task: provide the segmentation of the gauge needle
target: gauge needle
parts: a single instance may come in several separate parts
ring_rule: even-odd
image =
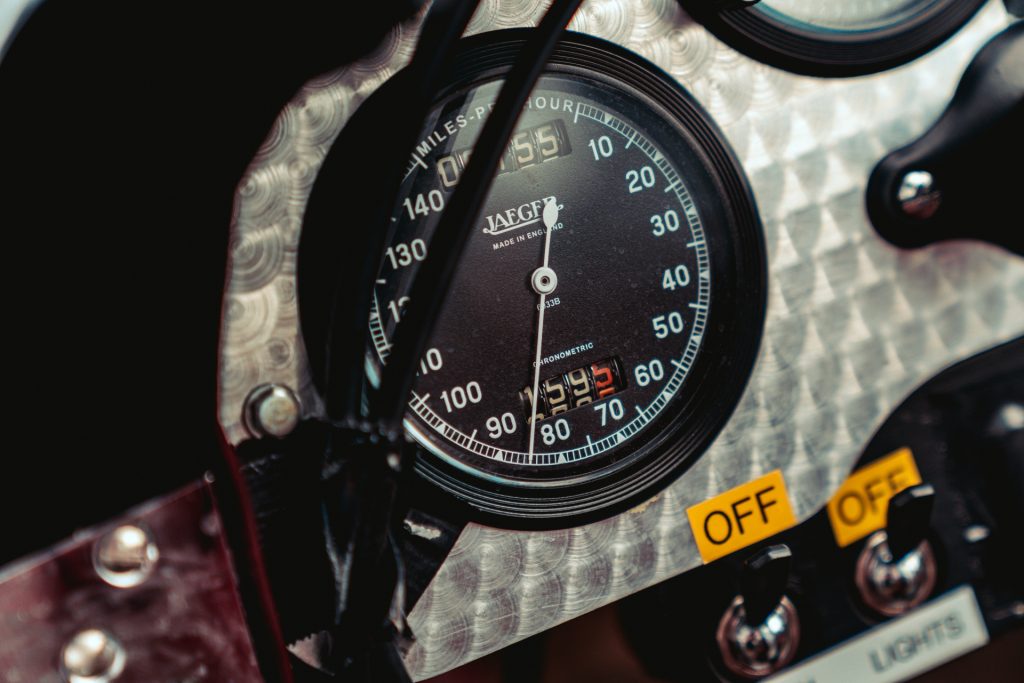
[[[535,270],[531,277],[531,284],[535,292],[539,294],[539,308],[531,408],[528,457],[531,462],[535,444],[537,404],[538,398],[546,296],[552,292],[557,285],[557,275],[549,266],[550,246],[552,230],[558,219],[559,208],[555,197],[547,198],[543,211],[542,217],[545,228],[545,239],[543,261],[541,266]]]

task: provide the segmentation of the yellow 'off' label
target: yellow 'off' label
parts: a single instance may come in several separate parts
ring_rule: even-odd
[[[828,516],[838,545],[844,547],[885,526],[889,498],[904,489],[922,482],[910,448],[902,448],[854,472],[842,485],[827,505]]]
[[[687,515],[703,561],[707,563],[780,532],[794,525],[796,521],[781,472],[777,470],[687,509]]]

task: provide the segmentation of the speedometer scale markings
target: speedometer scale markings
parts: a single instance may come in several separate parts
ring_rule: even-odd
[[[537,520],[587,517],[654,493],[705,449],[735,405],[756,354],[764,308],[763,246],[749,190],[721,137],[697,104],[674,83],[635,56],[593,39],[570,35],[563,40],[527,102],[464,250],[419,367],[405,422],[407,432],[425,450],[416,467],[422,475],[488,514]],[[372,382],[382,375],[418,269],[429,253],[433,231],[464,171],[501,85],[501,65],[511,63],[520,44],[478,37],[455,70],[452,85],[435,105],[409,161],[374,291],[367,365]]]
[[[609,337],[604,346],[559,363],[570,367],[606,356],[622,357],[628,374],[644,361],[663,369],[670,363],[672,371],[659,370],[641,386],[627,375],[627,393],[651,396],[649,401],[639,401],[635,416],[627,421],[620,414],[604,411],[603,418],[593,419],[600,403],[585,403],[564,412],[569,438],[562,439],[553,426],[544,430],[543,444],[530,457],[526,447],[530,419],[517,404],[517,392],[534,363],[525,359],[506,369],[515,382],[481,382],[484,408],[467,401],[444,402],[439,398],[447,385],[471,382],[472,376],[447,370],[459,368],[459,356],[474,352],[455,342],[464,331],[444,325],[444,315],[433,340],[449,338],[442,352],[445,364],[439,373],[420,376],[417,388],[432,387],[433,401],[419,394],[410,402],[410,410],[422,423],[408,426],[430,449],[437,451],[432,435],[477,456],[506,463],[551,466],[594,457],[625,444],[654,420],[676,394],[699,350],[711,297],[710,278],[691,278],[689,272],[710,272],[706,241],[699,213],[683,179],[666,156],[644,134],[612,112],[582,100],[579,84],[545,77],[531,99],[532,105],[569,96],[562,88],[573,87],[577,115],[563,122],[572,154],[555,156],[532,167],[498,177],[484,214],[500,216],[504,206],[524,207],[538,194],[553,194],[564,207],[562,227],[552,235],[552,266],[563,282],[550,296],[560,302],[547,315],[555,317],[574,305],[594,306],[610,292],[565,293],[566,281],[572,277],[580,249],[569,255],[560,243],[586,213],[600,215],[610,209],[579,200],[573,186],[564,182],[567,173],[594,174],[590,182],[600,185],[604,203],[621,203],[629,211],[626,223],[607,227],[581,244],[584,250],[638,248],[641,243],[653,250],[633,268],[621,258],[602,258],[599,265],[608,273],[607,287],[628,278],[633,289],[631,307],[657,296],[665,270],[678,265],[685,268],[686,285],[675,284],[658,302],[679,328],[652,325],[659,307],[631,317],[637,328],[647,323],[645,353],[629,353]],[[391,335],[401,315],[381,318],[381,300],[400,301],[413,269],[385,261],[374,304],[371,334],[381,363],[386,361]],[[399,246],[430,232],[438,213],[426,211],[411,221],[401,205],[395,214],[399,226],[395,241]],[[443,188],[445,181],[430,165],[410,164],[406,182],[410,194],[420,197]],[[526,289],[522,282],[496,282],[489,272],[473,282],[459,274],[455,287],[484,289],[501,287]],[[555,149],[553,145],[528,148],[523,137],[514,134],[510,152],[516,163]],[[494,250],[494,236],[477,229],[468,250],[501,260],[502,249]],[[514,430],[492,429],[489,438],[468,435],[493,416],[513,415]],[[539,109],[526,113],[518,129],[531,128],[552,115]],[[667,203],[649,190],[651,183],[664,184],[676,201]],[[544,341],[542,356],[572,341],[563,337]],[[438,148],[427,160],[454,170],[459,165],[439,160],[448,149]],[[521,244],[535,250],[544,240],[534,236],[527,242],[514,242],[503,248],[509,250]],[[672,354],[664,343],[683,337],[682,349]],[[600,336],[582,324],[572,332],[580,336]],[[558,415],[539,420],[537,427],[546,428]],[[602,438],[586,440],[580,426]],[[532,298],[517,305],[530,312]],[[511,224],[496,232],[515,231]],[[524,211],[517,209],[513,218],[520,218]],[[532,261],[519,274],[529,273]],[[636,291],[638,282],[649,291]],[[596,151],[588,154],[588,140]],[[606,172],[614,162],[617,172]],[[651,179],[657,172],[663,182]]]

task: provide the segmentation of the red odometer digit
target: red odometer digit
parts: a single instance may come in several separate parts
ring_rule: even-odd
[[[625,388],[625,382],[615,358],[609,358],[584,367],[574,369],[539,382],[540,390],[537,402],[536,419],[540,420],[587,405],[608,397]],[[520,392],[520,398],[527,424],[531,422],[530,412],[533,405],[533,396],[532,387],[526,386]]]

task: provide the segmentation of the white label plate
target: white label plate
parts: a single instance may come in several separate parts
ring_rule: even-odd
[[[943,664],[986,644],[989,636],[972,587],[962,586],[901,618],[881,625],[770,679],[775,683],[824,683],[830,681],[863,681],[873,683],[902,681]]]

